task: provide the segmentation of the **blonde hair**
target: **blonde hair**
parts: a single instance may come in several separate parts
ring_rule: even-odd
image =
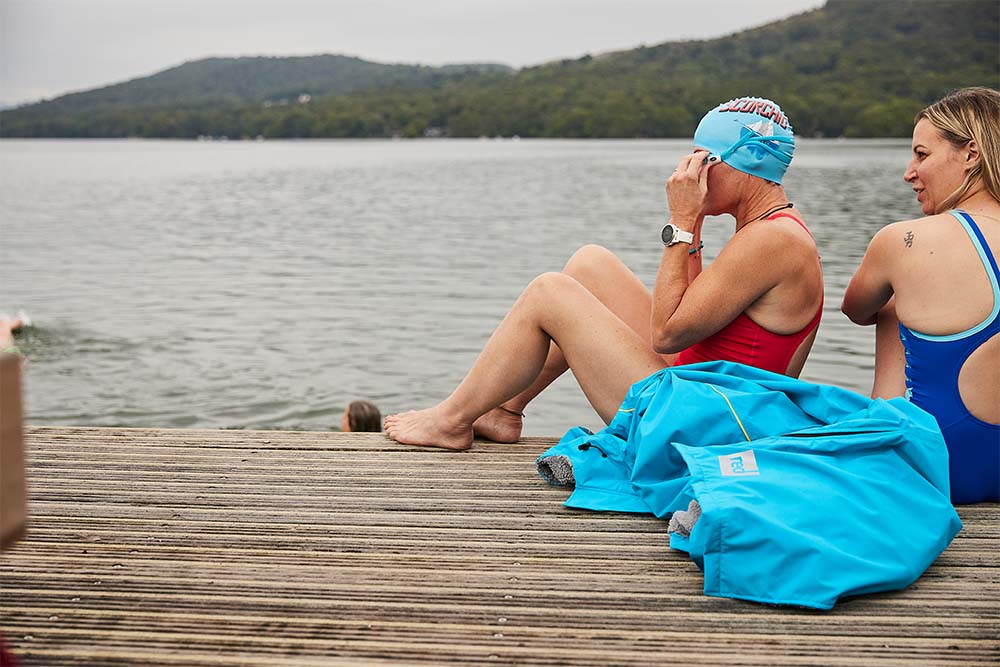
[[[983,87],[967,87],[953,92],[919,112],[914,119],[915,124],[925,118],[940,132],[941,136],[956,148],[962,148],[971,141],[975,141],[980,153],[979,163],[967,173],[962,185],[941,203],[936,214],[952,209],[965,198],[973,187],[979,183],[995,200],[1000,201],[1000,91]]]

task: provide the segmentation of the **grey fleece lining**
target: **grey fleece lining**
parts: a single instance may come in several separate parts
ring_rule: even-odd
[[[572,464],[571,460],[567,456],[557,455],[540,458],[536,466],[540,473],[545,480],[552,485],[571,486],[575,486],[575,481]]]
[[[671,517],[668,526],[668,531],[685,537],[689,537],[692,530],[701,515],[701,509],[696,500],[691,500],[687,510],[674,512]]]

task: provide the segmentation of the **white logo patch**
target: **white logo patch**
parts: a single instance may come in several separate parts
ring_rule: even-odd
[[[751,130],[762,136],[774,136],[774,131],[773,122],[769,120],[761,120],[757,122],[747,126],[746,127]]]
[[[753,449],[718,457],[721,474],[724,476],[752,476],[760,474],[758,468]]]

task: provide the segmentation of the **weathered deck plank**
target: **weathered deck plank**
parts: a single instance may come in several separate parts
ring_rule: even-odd
[[[831,613],[779,608],[703,596],[701,574],[684,554],[669,551],[665,523],[648,517],[575,511],[561,506],[567,491],[548,487],[535,474],[533,460],[552,440],[533,437],[518,445],[478,444],[465,454],[401,447],[377,435],[359,434],[61,428],[28,429],[30,524],[28,537],[0,560],[0,627],[25,665],[438,665],[442,664],[595,665],[727,664],[732,665],[971,665],[1000,663],[1000,507],[991,504],[959,508],[966,528],[922,579],[905,591],[843,601]]]

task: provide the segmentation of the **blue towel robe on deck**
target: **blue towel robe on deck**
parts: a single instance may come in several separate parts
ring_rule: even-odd
[[[575,486],[566,504],[585,509],[651,513],[662,518],[687,508],[693,499],[702,511],[689,534],[671,533],[671,547],[686,551],[704,572],[705,594],[828,609],[842,596],[902,588],[916,580],[958,533],[962,525],[950,502],[947,450],[935,419],[903,399],[875,400],[832,386],[818,385],[730,362],[711,362],[662,370],[633,385],[612,424],[595,434],[581,428],[572,429],[537,461],[541,474],[552,483]]]

